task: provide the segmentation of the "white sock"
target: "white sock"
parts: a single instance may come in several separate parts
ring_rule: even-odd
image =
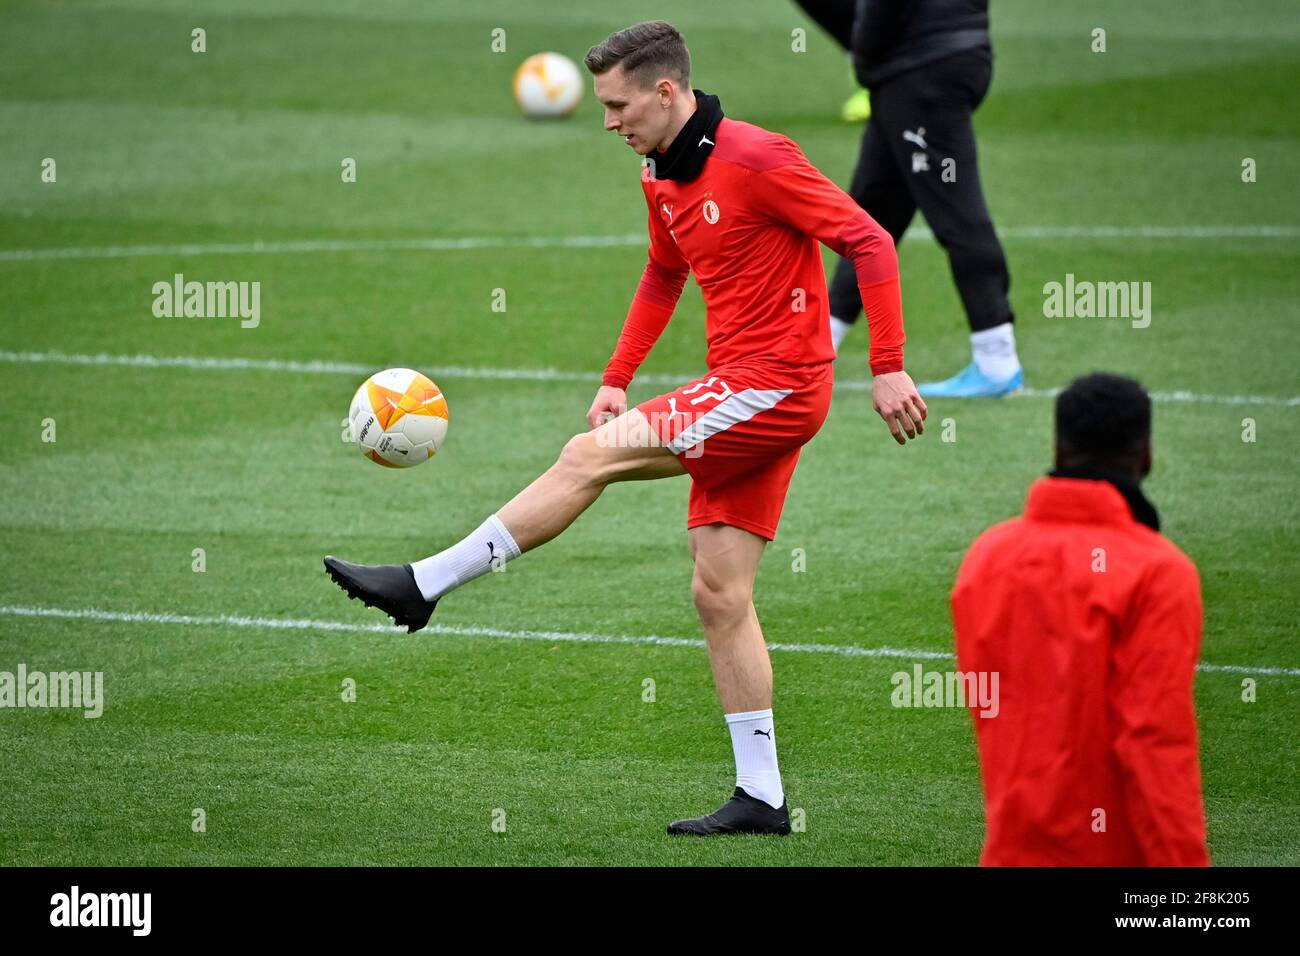
[[[853,326],[853,323],[847,322],[835,316],[830,316],[831,337],[833,346],[837,352],[844,337]]]
[[[412,567],[416,582],[426,600],[433,601],[455,588],[497,568],[521,554],[516,542],[497,516],[493,514],[477,529],[458,543],[433,556],[413,563]]]
[[[778,767],[772,709],[746,712],[725,715],[731,735],[737,770],[737,785],[751,795],[778,809],[784,802],[784,794]]]
[[[1004,381],[1014,375],[1021,367],[1016,350],[1013,323],[1007,322],[986,330],[971,333],[971,341],[973,361],[985,376],[995,381]]]

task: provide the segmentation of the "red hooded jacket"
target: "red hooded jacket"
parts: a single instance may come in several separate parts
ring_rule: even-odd
[[[1046,477],[1031,486],[1024,515],[991,528],[975,541],[962,563],[951,598],[959,669],[999,673],[1000,698],[996,716],[984,719],[973,709],[986,808],[986,839],[980,862],[984,865],[1051,865],[1184,866],[1208,864],[1192,685],[1201,637],[1202,609],[1197,569],[1167,538],[1136,521],[1125,498],[1110,482]]]

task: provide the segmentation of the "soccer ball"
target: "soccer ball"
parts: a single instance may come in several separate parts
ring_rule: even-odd
[[[359,387],[351,403],[348,419],[352,437],[366,457],[379,464],[389,467],[410,467],[423,462],[434,455],[445,439],[449,418],[447,403],[440,389],[430,379],[418,372],[407,368],[391,368],[374,374]]]
[[[582,96],[583,85],[580,72],[572,60],[558,53],[545,52],[534,55],[525,60],[516,71],[513,82],[514,96],[519,107],[526,116],[533,118],[550,118],[567,116],[573,112]]]

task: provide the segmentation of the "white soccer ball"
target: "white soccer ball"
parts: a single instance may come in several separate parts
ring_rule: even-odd
[[[410,467],[423,462],[434,455],[445,439],[449,420],[449,410],[442,392],[430,379],[418,372],[407,368],[391,368],[374,374],[363,383],[354,395],[349,412],[349,426],[352,437],[364,455],[379,464],[389,467]]]
[[[568,58],[555,52],[543,52],[531,56],[520,65],[514,76],[513,84],[514,96],[519,107],[525,115],[534,118],[565,117],[574,111],[582,97],[583,83],[578,67]]]

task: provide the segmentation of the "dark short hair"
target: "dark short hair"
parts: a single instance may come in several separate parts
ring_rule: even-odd
[[[689,88],[691,67],[689,51],[681,34],[672,24],[665,21],[650,21],[637,24],[612,34],[587,52],[583,62],[592,75],[603,74],[621,63],[625,73],[643,87],[649,87],[661,77],[667,75],[676,79],[683,88]]]
[[[1076,457],[1103,461],[1137,454],[1151,436],[1152,401],[1141,384],[1132,378],[1104,372],[1097,372],[1075,379],[1057,398],[1055,408],[1056,441]]]

